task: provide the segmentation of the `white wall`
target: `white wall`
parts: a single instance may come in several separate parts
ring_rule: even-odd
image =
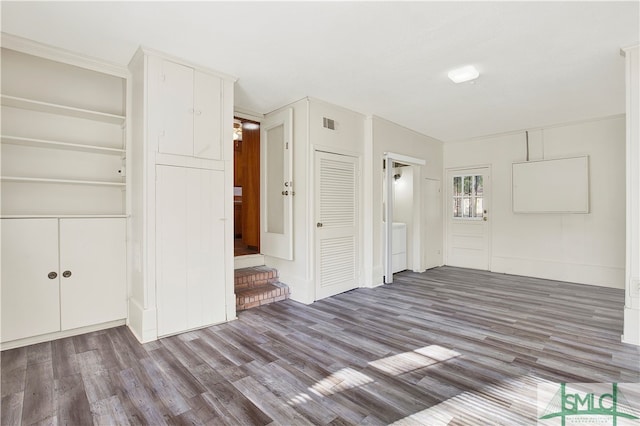
[[[613,117],[594,121],[550,127],[529,132],[530,160],[588,155],[590,160],[590,214],[513,214],[511,200],[511,163],[526,160],[525,133],[521,132],[446,144],[444,150],[444,169],[483,165],[491,165],[492,194],[489,208],[490,232],[490,267],[492,271],[619,288],[624,287],[625,230],[625,117]],[[445,210],[450,204],[444,201]]]
[[[444,169],[442,165],[443,151],[442,142],[373,115],[368,121],[366,136],[369,142],[365,146],[365,209],[365,247],[368,251],[365,261],[365,286],[376,286],[383,283],[383,237],[382,233],[383,189],[383,156],[385,152],[391,152],[425,160],[427,164],[414,168],[414,188],[419,188],[419,201],[422,207],[437,200],[427,200],[426,196],[429,192],[422,190],[425,179],[440,180]],[[414,220],[418,235],[421,239],[423,250],[429,249],[433,252],[425,252],[420,265],[414,264],[413,270],[424,270],[424,264],[442,265],[442,247],[425,243],[430,240],[441,241],[442,233],[442,223],[441,218],[425,215],[423,207],[423,213],[420,221]],[[426,229],[437,231],[432,235],[427,235]]]
[[[364,147],[365,118],[361,114],[315,99],[305,98],[280,109],[293,108],[293,175],[294,189],[296,194],[293,198],[293,243],[294,259],[291,261],[265,256],[265,264],[278,269],[281,281],[290,287],[292,299],[307,304],[316,300],[315,291],[314,246],[315,242],[314,197],[313,185],[314,169],[314,150],[321,150],[356,156],[362,158]],[[323,128],[323,117],[334,119],[336,124],[335,131]]]

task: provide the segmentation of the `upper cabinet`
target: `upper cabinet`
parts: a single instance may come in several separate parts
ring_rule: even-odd
[[[221,159],[222,153],[221,147],[222,133],[221,121],[222,101],[222,82],[221,78],[169,60],[162,60],[159,90],[160,104],[163,108],[158,150],[162,153],[181,155],[217,160]]]
[[[145,92],[142,97],[147,99],[144,105],[144,118],[147,143],[146,150],[155,154],[184,157],[182,159],[165,157],[163,161],[173,161],[181,165],[194,164],[192,159],[215,160],[232,160],[232,152],[225,152],[224,140],[232,140],[232,130],[223,124],[233,119],[233,86],[235,78],[147,49],[140,49],[132,60],[130,66],[134,74],[134,83],[140,77],[139,87],[145,87]]]

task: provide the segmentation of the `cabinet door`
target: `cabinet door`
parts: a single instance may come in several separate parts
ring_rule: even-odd
[[[168,166],[157,166],[156,209],[156,263],[158,335],[167,335],[224,321],[226,317],[225,305],[224,258],[224,198],[224,172]]]
[[[60,219],[60,259],[61,329],[66,330],[126,318],[126,218],[96,218],[94,219]],[[69,271],[72,275],[65,277],[65,271]]]
[[[58,219],[1,219],[2,242],[1,303],[1,340],[3,342],[60,331],[60,311],[58,265]],[[52,280],[47,275],[52,272],[57,275]]]
[[[160,108],[162,108],[162,127],[158,143],[159,152],[163,153],[189,156],[193,156],[194,85],[194,69],[166,60],[162,64],[162,72],[160,88]]]
[[[222,111],[222,84],[221,79],[215,76],[198,71],[195,71],[195,77],[194,108],[195,112],[194,119],[194,157],[213,159],[221,159],[222,137],[221,131]]]

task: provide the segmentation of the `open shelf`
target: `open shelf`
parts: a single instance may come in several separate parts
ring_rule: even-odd
[[[1,98],[3,106],[13,107],[43,112],[64,115],[79,118],[87,119],[109,123],[122,125],[126,121],[124,116],[85,109],[50,103],[24,98],[6,95],[2,95]]]
[[[42,178],[21,177],[13,176],[1,176],[0,180],[8,182],[44,183],[65,184],[87,185],[98,186],[110,186],[125,187],[127,184],[120,182],[97,181],[85,180],[72,180],[64,179]]]
[[[5,135],[1,135],[1,140],[3,144],[9,144],[34,147],[62,149],[77,151],[97,153],[119,155],[124,155],[126,150],[122,149],[112,148],[97,146],[72,143],[48,140],[21,137]]]

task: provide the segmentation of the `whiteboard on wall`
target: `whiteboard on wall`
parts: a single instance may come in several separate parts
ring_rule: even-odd
[[[512,163],[512,197],[514,213],[589,213],[589,166],[588,156],[579,157]]]

